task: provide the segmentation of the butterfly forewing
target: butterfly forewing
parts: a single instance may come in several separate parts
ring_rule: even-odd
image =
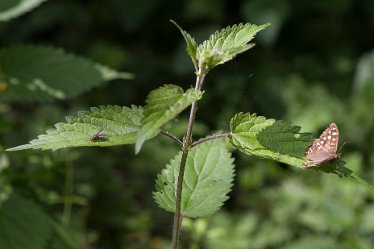
[[[323,163],[330,162],[339,158],[339,156],[337,153],[337,149],[339,137],[339,131],[337,125],[333,123],[327,128],[326,128],[319,138],[314,141],[310,146],[308,146],[305,152],[308,162],[303,166],[310,167],[317,166]]]

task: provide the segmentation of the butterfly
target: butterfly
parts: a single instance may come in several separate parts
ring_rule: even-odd
[[[302,165],[307,168],[321,165],[321,164],[338,160],[341,156],[337,153],[337,149],[339,137],[339,129],[335,123],[331,123],[329,127],[326,128],[319,138],[315,140],[312,144],[307,147],[305,151],[306,158],[308,159],[308,162]]]

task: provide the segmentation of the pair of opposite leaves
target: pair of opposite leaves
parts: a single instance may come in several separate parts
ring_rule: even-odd
[[[326,128],[319,138],[315,140],[312,144],[308,146],[305,152],[306,157],[309,161],[306,163],[302,165],[307,168],[317,166],[321,164],[334,161],[340,158],[340,154],[337,154],[337,149],[339,137],[339,131],[337,126],[334,122],[328,127]],[[99,132],[93,135],[90,140],[93,142],[96,142],[108,140],[107,135],[100,130]]]

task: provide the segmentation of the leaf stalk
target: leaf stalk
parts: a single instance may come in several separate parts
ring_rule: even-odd
[[[71,214],[73,202],[73,197],[72,199],[74,184],[74,179],[73,181],[74,175],[73,177],[74,171],[73,164],[71,160],[66,161],[65,189],[65,194],[63,211],[62,216],[62,223],[65,225],[69,225],[71,217]]]
[[[166,131],[161,130],[160,133],[161,134],[166,136],[170,138],[180,145],[182,148],[183,146],[183,142],[175,136],[172,134]]]
[[[192,143],[190,147],[191,147],[191,148],[207,141],[219,138],[225,138],[232,133],[224,133],[222,134],[217,134],[203,138],[200,139]]]

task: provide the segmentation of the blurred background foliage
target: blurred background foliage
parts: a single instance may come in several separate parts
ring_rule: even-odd
[[[177,152],[176,146],[166,138],[159,137],[146,143],[140,155],[135,156],[133,146],[106,148],[84,148],[51,152],[29,151],[5,154],[4,149],[26,143],[69,115],[93,106],[112,104],[128,106],[132,104],[143,105],[145,97],[149,91],[165,83],[178,84],[186,88],[194,84],[193,66],[185,52],[185,43],[179,32],[168,20],[173,19],[200,41],[216,30],[240,22],[252,22],[256,24],[271,22],[271,26],[257,36],[255,48],[208,74],[205,87],[206,95],[200,103],[194,132],[196,138],[217,130],[228,130],[229,119],[237,112],[255,112],[266,117],[288,120],[317,135],[333,121],[340,126],[340,140],[347,143],[341,151],[348,167],[373,184],[374,178],[374,2],[370,0],[318,0],[314,1],[272,0],[192,0],[188,1],[156,0],[118,0],[98,1],[50,0],[31,11],[15,19],[0,23],[0,49],[17,44],[28,44],[54,46],[118,70],[134,73],[136,79],[110,81],[72,99],[44,102],[0,101],[0,201],[7,200],[1,204],[0,219],[9,233],[20,233],[18,223],[27,225],[23,233],[41,234],[36,239],[18,238],[14,248],[28,248],[27,244],[52,249],[77,248],[119,249],[124,248],[169,248],[173,215],[158,208],[152,198],[155,176]],[[368,249],[374,247],[374,192],[372,188],[350,180],[310,170],[300,170],[267,160],[258,160],[235,151],[236,177],[231,197],[221,211],[211,217],[185,221],[182,236],[184,248],[283,249],[333,248]],[[186,116],[182,115],[167,128],[181,138],[186,124]],[[3,11],[12,1],[4,1],[0,7]],[[5,87],[0,81],[0,100]]]

